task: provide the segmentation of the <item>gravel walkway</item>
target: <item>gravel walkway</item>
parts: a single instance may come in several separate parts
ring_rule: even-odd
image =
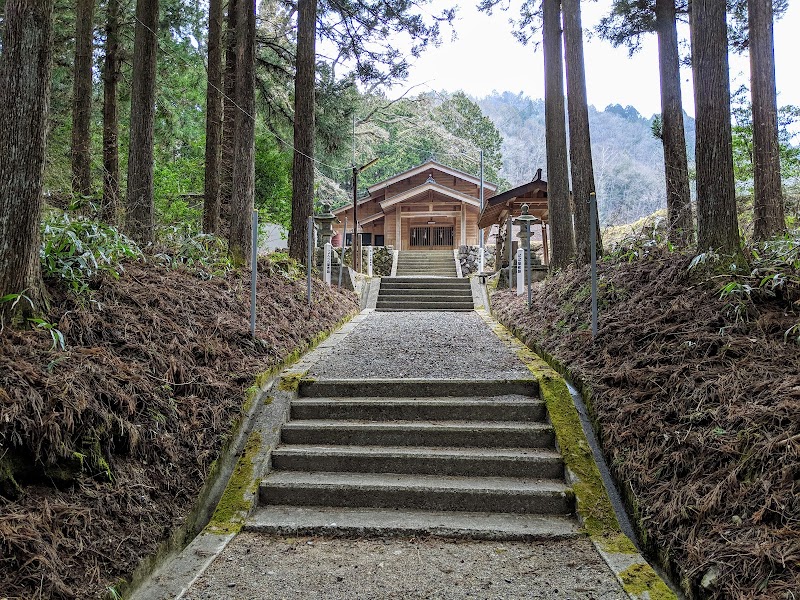
[[[309,538],[281,538],[241,533],[184,596],[188,600],[249,599],[328,599],[332,600],[401,599],[520,599],[623,600],[627,597],[587,539],[546,543],[454,542],[431,539],[352,540]]]
[[[425,377],[437,379],[494,379],[531,378],[530,372],[495,335],[477,313],[420,312],[373,312],[361,324],[309,371],[309,376],[317,378],[382,378]]]

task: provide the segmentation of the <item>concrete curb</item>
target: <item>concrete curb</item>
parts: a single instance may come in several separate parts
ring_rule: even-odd
[[[320,334],[325,337],[317,346],[296,358],[290,357],[284,364],[283,371],[259,379],[243,409],[245,413],[236,431],[236,440],[218,461],[219,465],[230,463],[229,467],[220,466],[215,481],[210,483],[210,487],[225,487],[220,497],[214,502],[214,495],[204,491],[202,496],[211,501],[197,501],[201,506],[197,510],[213,513],[207,525],[188,545],[172,556],[156,558],[165,561],[148,575],[142,575],[143,580],[124,596],[133,600],[163,600],[182,597],[237,534],[254,507],[260,481],[269,468],[271,452],[279,440],[281,426],[288,418],[290,401],[295,396],[299,381],[314,364],[349,333],[372,311],[366,310],[351,318],[336,329]]]
[[[546,402],[556,434],[560,451],[567,467],[568,477],[575,491],[578,517],[600,555],[614,574],[628,596],[633,600],[677,600],[680,596],[658,574],[640,553],[633,542],[623,532],[613,504],[605,487],[581,424],[580,418],[565,380],[540,357],[531,350],[502,325],[486,310],[475,310],[495,333],[525,364],[538,380],[542,399]]]

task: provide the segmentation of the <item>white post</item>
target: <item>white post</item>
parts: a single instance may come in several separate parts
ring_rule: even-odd
[[[332,270],[331,264],[332,254],[332,246],[330,242],[326,242],[324,249],[324,281],[330,288],[331,284],[331,280]]]
[[[373,246],[367,246],[367,273],[368,277],[373,277],[373,250],[374,250]]]
[[[523,295],[525,292],[525,248],[519,247],[517,251],[517,255],[516,259],[517,263],[516,273],[517,279],[517,295]]]

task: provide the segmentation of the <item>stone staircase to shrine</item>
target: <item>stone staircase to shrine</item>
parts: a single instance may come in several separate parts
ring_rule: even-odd
[[[391,277],[382,278],[376,306],[377,311],[386,312],[409,311],[454,311],[461,312],[474,310],[474,305],[471,288],[470,281],[464,278],[420,277]]]
[[[400,251],[398,258],[396,276],[382,278],[376,306],[377,311],[470,311],[474,309],[471,287],[468,279],[458,277],[452,251]]]
[[[418,276],[457,277],[454,254],[452,250],[430,251],[405,251],[398,252],[398,258],[396,276]]]
[[[301,381],[298,398],[291,402],[290,419],[281,429],[281,442],[271,455],[272,469],[259,486],[259,506],[249,519],[245,529],[287,535],[433,535],[481,539],[530,540],[578,535],[573,495],[565,480],[565,468],[555,447],[554,434],[534,380],[335,380]]]

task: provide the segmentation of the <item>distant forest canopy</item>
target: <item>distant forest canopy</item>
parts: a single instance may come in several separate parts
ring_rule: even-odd
[[[589,115],[596,187],[600,220],[602,225],[617,225],[633,222],[666,206],[662,143],[653,133],[655,117],[645,118],[634,107],[611,104],[601,111],[589,105]],[[508,92],[496,93],[477,101],[482,110],[493,122],[503,137],[502,152],[503,158],[502,177],[517,186],[533,179],[538,168],[546,169],[544,100]],[[691,164],[694,155],[695,135],[695,121],[684,113],[687,150]]]

